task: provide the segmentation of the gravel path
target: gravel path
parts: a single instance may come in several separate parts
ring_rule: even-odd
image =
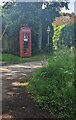
[[[49,114],[49,112],[41,109],[36,103],[33,99],[31,95],[24,86],[25,86],[29,84],[27,79],[29,75],[37,69],[43,66],[41,64],[40,62],[28,62],[30,63],[26,63],[14,64],[0,67],[0,71],[2,72],[2,120],[8,120],[10,119],[15,120],[19,119],[17,120],[23,120],[23,118],[48,118],[52,120],[57,120],[54,116]]]

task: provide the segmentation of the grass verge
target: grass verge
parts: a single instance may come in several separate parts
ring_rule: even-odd
[[[32,77],[29,81],[30,84],[29,85],[27,88],[29,89],[34,97],[34,98],[43,109],[46,109],[52,112],[59,118],[66,119],[75,120],[74,114],[76,110],[74,100],[75,99],[74,96],[75,92],[74,87],[74,53],[70,51],[59,51],[55,56],[49,57],[48,62],[48,66],[42,68],[35,73],[34,73]]]
[[[37,55],[27,58],[21,58],[18,56],[17,56],[10,54],[3,54],[1,55],[0,53],[0,61],[2,61],[8,63],[16,63],[27,62],[36,61],[40,61],[44,59],[44,56],[48,57],[48,56],[43,54]],[[2,60],[1,58],[2,55]]]

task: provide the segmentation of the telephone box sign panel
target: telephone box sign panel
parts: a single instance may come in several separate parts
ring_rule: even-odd
[[[31,55],[31,28],[25,27],[21,27],[20,30],[20,57],[30,57]]]
[[[21,29],[23,30],[20,31],[25,32],[30,32],[30,30]]]

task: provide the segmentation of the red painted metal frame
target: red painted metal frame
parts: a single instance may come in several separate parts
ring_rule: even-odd
[[[31,28],[25,27],[21,27],[20,30],[20,57],[31,57],[32,53],[32,48],[31,45],[32,47],[31,43],[32,45],[31,38]],[[24,42],[23,38],[25,33],[27,34],[29,39],[28,42],[28,54],[24,48]]]

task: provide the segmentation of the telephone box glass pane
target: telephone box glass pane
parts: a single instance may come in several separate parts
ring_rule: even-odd
[[[23,41],[24,39],[24,53],[28,53],[28,44],[29,38],[27,34],[24,34]]]

